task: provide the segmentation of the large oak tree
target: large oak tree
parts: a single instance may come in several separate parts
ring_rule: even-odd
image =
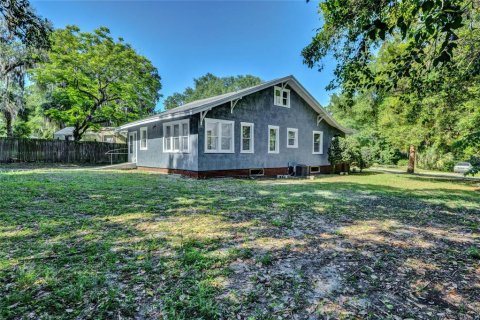
[[[81,32],[77,26],[68,26],[64,29],[56,30],[51,36],[51,49],[48,55],[48,60],[33,71],[33,79],[46,92],[49,102],[46,106],[46,115],[58,121],[74,127],[74,139],[78,141],[88,129],[95,129],[105,125],[118,125],[152,113],[160,96],[158,92],[161,88],[160,77],[157,70],[148,59],[140,55],[122,39],[114,40],[106,27],[97,28],[94,32]]]
[[[13,122],[18,112],[23,109],[25,104],[24,93],[25,76],[26,70],[42,59],[44,50],[49,48],[49,35],[51,31],[51,25],[47,20],[37,16],[27,0],[4,0],[0,2],[0,112],[4,116],[5,120],[7,136],[13,136]]]

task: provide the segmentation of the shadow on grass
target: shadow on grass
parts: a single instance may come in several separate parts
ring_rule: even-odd
[[[467,317],[478,308],[478,276],[472,271],[475,261],[464,254],[467,248],[478,244],[479,217],[480,211],[478,196],[474,191],[437,184],[439,188],[433,188],[430,179],[407,177],[426,184],[411,189],[379,184],[388,175],[366,173],[343,178],[326,176],[314,181],[251,181],[234,179],[199,181],[147,174],[84,172],[44,172],[0,175],[0,181],[6,188],[0,199],[0,290],[5,293],[0,299],[0,315],[9,319],[31,313],[35,317],[60,316],[68,318],[113,317],[173,318],[228,318],[236,315],[266,318],[271,314],[294,315],[301,318],[330,315],[337,318],[343,314],[415,317],[431,312],[442,313],[447,309]],[[449,285],[458,284],[453,293]]]

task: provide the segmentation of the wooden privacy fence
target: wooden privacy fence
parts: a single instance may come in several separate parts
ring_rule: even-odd
[[[78,142],[59,140],[53,140],[13,138],[0,138],[0,163],[13,162],[49,162],[72,163],[86,163],[97,164],[108,163],[112,160],[113,163],[118,163],[127,162],[127,144],[96,142]],[[107,152],[114,149],[119,150],[124,150],[124,154],[118,154],[108,155]]]

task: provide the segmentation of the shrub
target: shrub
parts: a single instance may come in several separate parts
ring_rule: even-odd
[[[334,138],[330,147],[328,151],[329,160],[332,165],[343,163],[347,163],[353,166],[358,167],[361,171],[365,168],[370,167],[373,161],[374,155],[368,147],[361,147],[361,144],[355,136],[350,136],[345,138],[337,137]]]
[[[470,175],[474,176],[475,174],[480,173],[480,157],[473,157],[473,155],[470,159],[470,163],[471,163],[473,167],[469,171],[464,174],[466,175]]]
[[[397,165],[403,167],[404,167],[408,166],[409,160],[407,159],[400,159],[399,161],[398,159]]]
[[[417,166],[420,168],[430,170],[448,171],[452,171],[455,163],[454,157],[452,153],[444,153],[432,147],[426,149],[421,152],[417,153]]]

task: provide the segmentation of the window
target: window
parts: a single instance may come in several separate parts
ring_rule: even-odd
[[[279,153],[279,127],[277,126],[270,126],[269,124],[268,128],[269,132],[268,137],[268,153]]]
[[[189,151],[189,119],[184,119],[186,120],[182,120],[166,123],[163,125],[164,139],[163,146],[164,152],[179,153],[177,152],[188,153]]]
[[[134,141],[133,138],[133,133],[130,133],[129,135],[128,146],[128,150],[130,154],[133,154]]]
[[[147,142],[148,138],[147,133],[147,127],[141,127],[140,130],[140,150],[147,150]]]
[[[320,173],[320,167],[318,166],[311,166],[310,169],[310,173]]]
[[[275,86],[274,89],[274,105],[279,106],[290,108],[290,90],[282,88],[282,87]]]
[[[249,171],[249,175],[252,176],[263,176],[264,174],[264,170],[263,168],[259,168],[257,169],[250,169]]]
[[[205,118],[205,153],[234,153],[234,121],[223,120],[215,119],[211,119]]]
[[[313,154],[323,154],[323,132],[319,131],[313,131]]]
[[[287,128],[287,148],[298,148],[298,129],[294,128]]]
[[[243,153],[253,153],[254,151],[254,124],[252,123],[246,123],[242,122],[241,125],[241,147],[240,152]]]

